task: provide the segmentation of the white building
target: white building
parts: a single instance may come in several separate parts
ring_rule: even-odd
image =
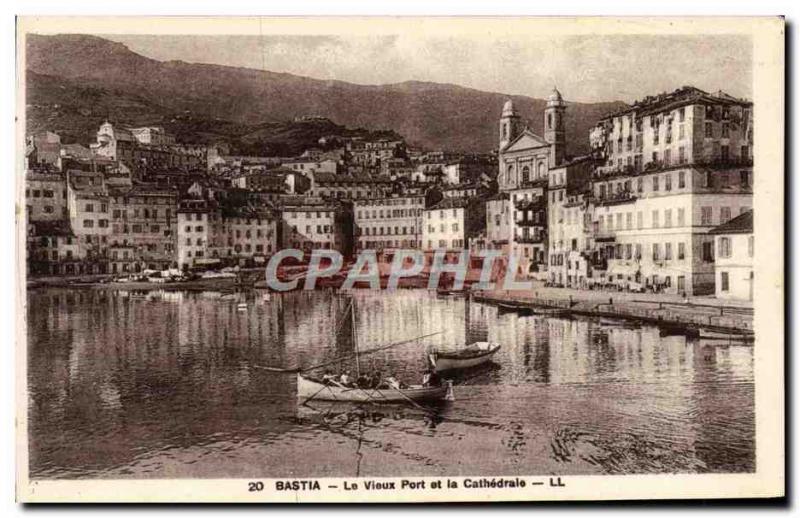
[[[357,250],[372,249],[384,252],[391,252],[396,249],[420,249],[422,245],[422,222],[425,198],[422,194],[415,196],[396,196],[372,199],[356,200],[353,205],[355,245]]]
[[[753,300],[754,272],[753,268],[754,246],[753,223],[753,211],[750,210],[713,229],[710,233],[714,235],[716,252],[715,269],[715,294],[717,298],[727,299],[748,300]]]

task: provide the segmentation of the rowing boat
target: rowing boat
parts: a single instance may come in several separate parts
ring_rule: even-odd
[[[465,348],[454,352],[450,352],[436,351],[430,355],[430,360],[437,372],[447,371],[474,367],[490,361],[492,357],[500,348],[500,344],[487,342],[476,342]]]
[[[401,403],[409,401],[426,401],[448,399],[452,398],[452,385],[451,381],[445,381],[442,385],[433,387],[425,387],[418,385],[414,385],[401,389],[371,389],[353,388],[334,385],[327,385],[299,374],[297,374],[297,393],[300,400],[314,399],[319,400],[380,403]]]

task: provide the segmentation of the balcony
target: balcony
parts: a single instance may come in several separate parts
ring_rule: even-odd
[[[518,236],[515,236],[515,242],[523,244],[539,244],[544,243],[546,239],[546,235],[543,233],[539,234]]]
[[[593,237],[596,242],[614,242],[616,239],[616,233],[612,230],[607,230],[595,231]]]
[[[615,193],[611,195],[608,195],[603,198],[599,198],[595,201],[598,206],[609,206],[635,202],[638,197],[629,191],[621,191]]]

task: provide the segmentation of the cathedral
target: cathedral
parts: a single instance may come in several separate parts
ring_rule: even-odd
[[[549,169],[561,165],[565,158],[565,137],[564,120],[566,104],[558,90],[554,89],[548,99],[544,114],[544,137],[537,135],[523,124],[510,99],[505,102],[500,119],[499,158],[499,171],[498,182],[501,190],[508,191],[532,184],[547,179]]]
[[[524,125],[511,100],[505,101],[499,122],[498,173],[499,199],[487,206],[487,236],[499,236],[500,232],[492,232],[494,226],[504,234],[500,239],[495,238],[492,247],[514,255],[517,262],[517,274],[536,278],[545,276],[547,260],[547,190],[549,170],[559,166],[565,161],[565,128],[564,119],[567,104],[555,88],[548,98],[544,114],[544,136],[539,136]]]

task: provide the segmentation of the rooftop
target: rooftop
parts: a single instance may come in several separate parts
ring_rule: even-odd
[[[712,234],[748,234],[753,233],[753,210],[750,210],[732,219],[727,222],[716,227],[709,232]]]
[[[706,103],[710,104],[743,105],[752,105],[751,101],[736,98],[720,90],[715,94],[709,93],[692,86],[684,86],[669,93],[663,93],[653,96],[648,96],[641,100],[635,102],[628,107],[612,113],[604,118],[609,119],[635,111],[639,117],[658,112],[666,111],[690,104]]]

